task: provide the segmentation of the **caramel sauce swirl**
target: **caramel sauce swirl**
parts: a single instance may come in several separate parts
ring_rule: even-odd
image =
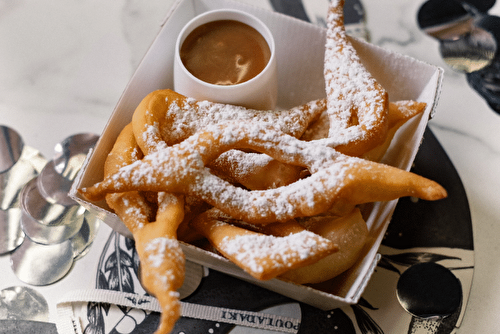
[[[204,24],[196,28],[187,36],[180,49],[180,57],[187,70],[197,78],[208,83],[220,85],[233,85],[245,82],[256,76],[266,67],[271,55],[271,51],[264,37],[255,29],[246,24],[232,20],[219,20]]]

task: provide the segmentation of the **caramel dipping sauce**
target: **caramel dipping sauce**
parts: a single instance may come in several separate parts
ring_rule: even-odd
[[[248,81],[262,72],[268,63],[271,56],[271,51],[265,39],[257,30],[242,22],[231,20],[218,20],[203,24],[192,31],[185,39],[180,49],[181,61],[189,72],[199,79],[208,83],[219,85],[234,85]]]

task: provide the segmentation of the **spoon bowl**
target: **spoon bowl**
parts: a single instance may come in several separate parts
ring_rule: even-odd
[[[397,284],[397,297],[400,303],[407,312],[418,318],[431,319],[440,319],[448,316],[454,313],[460,306],[462,302],[462,289],[460,281],[457,278],[450,270],[434,262],[417,263],[410,267],[401,274]]]
[[[453,0],[432,0],[425,2],[420,9],[417,16],[420,28],[428,35],[439,41],[439,50],[444,61],[453,69],[458,72],[469,73],[480,70],[490,65],[495,58],[498,48],[497,38],[494,32],[496,26],[492,24],[495,18],[485,14],[466,2],[462,2]]]

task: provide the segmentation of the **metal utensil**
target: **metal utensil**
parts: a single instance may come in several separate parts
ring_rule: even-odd
[[[87,210],[84,215],[84,220],[82,225],[80,229],[77,234],[70,239],[72,244],[74,256],[74,260],[77,260],[85,256],[90,249],[90,246],[93,242],[97,234],[100,224],[100,220],[94,215]]]
[[[417,15],[419,26],[426,33],[440,42],[439,48],[442,58],[450,67],[459,72],[469,73],[477,71],[486,67],[492,63],[496,55],[498,48],[498,42],[494,35],[490,29],[491,16],[480,11],[469,3],[465,1],[445,0],[430,0],[422,5]]]
[[[424,318],[446,317],[456,311],[460,305],[462,300],[462,292],[461,283],[451,271],[443,266],[433,262],[427,262],[414,265],[410,267],[402,273],[397,285],[397,293],[398,299],[405,310],[417,317]]]
[[[40,194],[44,197],[47,202],[52,203],[56,203],[67,206],[74,205],[78,204],[70,198],[68,194],[74,181],[64,177],[56,171],[55,167],[55,162],[53,161],[49,161],[40,173],[37,179],[37,187]]]
[[[90,133],[81,133],[69,137],[55,146],[55,151],[56,153],[53,159],[55,168],[55,170],[65,178],[69,180],[73,181],[82,166],[85,159],[90,150],[97,142],[100,136]]]
[[[38,175],[38,172],[30,162],[21,158],[14,166],[7,171],[0,174],[0,209],[6,210],[15,207],[19,207],[19,202],[20,194],[26,182],[32,179]]]
[[[403,308],[414,317],[412,322],[414,328],[420,327],[426,329],[421,333],[437,333],[442,320],[457,311],[461,305],[463,297],[461,284],[457,277],[447,268],[434,262],[425,262],[413,265],[403,272],[398,281],[396,289],[397,297]],[[419,322],[422,326],[418,326]]]

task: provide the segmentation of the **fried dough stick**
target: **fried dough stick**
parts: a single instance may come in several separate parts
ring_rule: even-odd
[[[207,126],[230,120],[251,120],[273,124],[286,133],[299,138],[314,122],[318,123],[318,119],[327,109],[327,99],[319,99],[291,109],[282,111],[263,111],[205,101],[197,101],[179,94],[171,90],[166,89],[152,92],[144,98],[134,112],[132,123],[135,135],[139,145],[144,152],[151,152],[160,148],[178,143],[186,139],[197,131]],[[232,182],[239,183],[250,189],[265,189],[285,185],[297,180],[301,172],[301,167],[288,165],[254,154],[247,154],[231,151],[224,154],[210,165],[216,173],[227,176]],[[366,152],[358,148],[355,152],[359,155]],[[340,110],[329,109],[327,113],[340,112]],[[345,129],[340,128],[336,132],[342,133]],[[342,116],[338,115],[329,117],[337,118]],[[372,147],[364,145],[365,150]],[[351,144],[355,145],[356,138]],[[327,119],[326,124],[330,124]]]
[[[391,102],[389,106],[389,114],[388,118],[389,128],[385,141],[380,145],[367,152],[364,152],[361,156],[362,158],[373,161],[380,161],[390,145],[398,129],[402,127],[408,120],[423,112],[427,105],[427,103],[408,100],[402,101]]]
[[[183,197],[164,193],[159,193],[157,212],[153,212],[151,205],[139,191],[106,194],[106,201],[132,233],[141,263],[141,283],[146,290],[157,298],[162,308],[160,323],[156,333],[170,333],[176,322],[181,315],[181,307],[177,290],[183,285],[185,271],[185,258],[177,239],[177,229],[184,216],[184,204]],[[142,153],[135,140],[130,124],[123,129],[105,163],[105,175],[111,175],[115,173],[122,167],[140,160]],[[153,222],[151,217],[155,217]]]
[[[301,136],[307,128],[326,108],[326,99],[320,99],[286,110],[255,110],[242,107],[205,101],[198,101],[184,96],[168,89],[153,91],[144,98],[134,112],[132,123],[135,135],[139,145],[144,152],[150,152],[162,147],[170,146],[186,139],[197,131],[207,126],[231,120],[241,120],[263,122],[275,125],[282,131],[296,137]],[[242,152],[227,152],[228,154],[214,163],[214,168],[232,178],[234,176],[239,178],[234,181],[253,188],[264,189],[271,185],[278,186],[295,181],[298,176],[299,168],[270,161],[265,162],[261,159],[253,159],[254,154],[246,157]],[[235,174],[242,162],[245,166],[245,175],[240,173]]]
[[[249,152],[245,152],[238,150],[231,150],[224,153],[209,165],[212,171],[216,174],[224,177],[234,184],[240,184],[251,190],[261,190],[280,187],[290,184],[296,181],[304,175],[304,168],[297,166],[284,163],[272,158],[265,154]],[[426,103],[407,100],[409,101],[396,101],[390,103],[388,119],[389,129],[386,137],[384,143],[362,154],[362,158],[378,162],[384,155],[398,129],[409,120],[425,110]],[[328,119],[323,116],[329,116],[325,113],[309,127],[300,139],[309,141],[324,138],[328,136],[328,129],[325,130],[325,124],[328,128]]]
[[[363,153],[383,143],[388,129],[387,117],[388,113],[388,94],[384,89],[373,77],[362,63],[356,51],[348,38],[344,24],[344,0],[332,0],[329,5],[327,16],[327,30],[326,37],[324,75],[326,88],[327,106],[330,124],[329,137],[323,140],[324,144],[335,148],[342,153],[353,156],[359,156]]]
[[[255,110],[237,106],[206,101],[199,101],[184,96],[168,89],[150,92],[141,102],[134,112],[132,121],[134,133],[139,146],[144,152],[150,152],[162,147],[176,144],[208,126],[230,121],[249,121],[272,124],[285,133],[298,137],[303,133],[311,122],[318,118],[322,111],[326,109],[325,100],[321,99],[287,110]]]
[[[101,200],[107,193],[132,191],[137,190],[188,194],[200,198],[234,218],[253,223],[283,222],[298,217],[317,215],[328,210],[338,201],[345,201],[354,205],[369,202],[390,200],[405,196],[412,196],[427,200],[437,200],[447,196],[446,191],[436,182],[397,168],[344,155],[330,148],[299,140],[275,130],[272,126],[243,122],[216,125],[199,132],[181,143],[155,152],[107,177],[101,182],[79,190],[89,201]],[[287,186],[269,190],[249,191],[235,186],[213,175],[205,165],[227,150],[237,148],[250,149],[265,153],[282,162],[302,166],[308,169],[311,175]]]
[[[260,280],[269,280],[289,270],[309,265],[325,257],[338,251],[338,247],[331,241],[307,230],[292,221],[278,224],[282,228],[279,236],[263,234],[229,223],[233,219],[214,208],[202,213],[189,224],[206,237],[214,248],[253,277]]]
[[[276,188],[290,184],[296,181],[303,175],[304,167],[284,163],[272,158],[265,154],[253,152],[246,152],[239,150],[231,150],[224,153],[207,166],[213,171],[213,173],[226,179],[233,184],[240,184],[251,190],[262,190]]]
[[[388,124],[388,131],[383,143],[367,151],[359,151],[360,155],[362,158],[374,161],[379,161],[385,153],[396,133],[399,128],[414,117],[424,112],[427,105],[425,102],[421,102],[410,100],[393,101],[389,103]],[[303,140],[309,141],[318,140],[321,144],[321,140],[328,137],[330,124],[329,123],[329,116],[326,110],[317,120],[312,123],[301,138]]]
[[[339,251],[321,259],[310,265],[293,269],[284,273],[279,277],[301,284],[318,283],[326,281],[335,277],[353,266],[361,254],[366,242],[369,237],[369,232],[366,224],[358,208],[356,208],[344,216],[333,216],[323,215],[312,217],[307,217],[299,220],[299,223],[303,225],[307,230],[317,234],[335,243],[339,247]]]

